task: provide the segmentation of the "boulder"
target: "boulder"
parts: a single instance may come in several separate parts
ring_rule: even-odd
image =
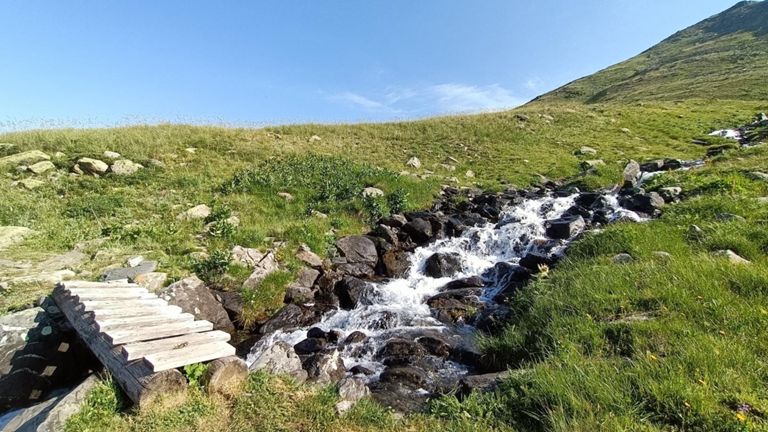
[[[373,198],[380,197],[384,196],[384,191],[380,189],[373,187],[367,187],[363,189],[362,194],[363,197],[369,197]]]
[[[55,170],[55,166],[52,162],[48,161],[42,161],[31,165],[26,169],[36,175],[39,175],[51,170]]]
[[[322,351],[327,347],[328,343],[326,339],[322,338],[310,337],[294,345],[294,349],[298,355],[310,355]]]
[[[658,193],[666,203],[670,203],[678,200],[682,192],[682,188],[678,187],[664,187],[659,189]]]
[[[586,225],[584,218],[580,215],[568,216],[557,219],[546,221],[546,232],[547,236],[557,239],[568,239],[583,231]]]
[[[303,370],[301,359],[290,345],[281,341],[269,345],[266,349],[255,354],[251,353],[248,357],[250,364],[249,369],[253,371],[263,370],[272,374],[285,374],[291,376],[299,382],[304,382],[307,378],[307,372]]]
[[[615,264],[625,264],[630,263],[634,261],[634,258],[630,255],[626,253],[620,253],[612,257],[612,262]]]
[[[390,277],[404,277],[410,268],[410,261],[407,253],[403,251],[387,251],[382,255],[381,260],[385,276]]]
[[[315,291],[310,288],[294,285],[292,284],[287,287],[284,299],[284,303],[293,303],[301,305],[303,304],[312,303],[315,297]]]
[[[101,155],[105,158],[108,159],[117,159],[121,158],[121,154],[113,151],[103,151],[105,152]]]
[[[121,159],[116,161],[109,167],[109,171],[115,175],[122,176],[127,176],[135,173],[144,167],[142,165],[126,159]]]
[[[144,274],[154,272],[157,266],[157,262],[153,261],[144,261],[135,267],[115,268],[106,270],[101,276],[101,281],[108,281],[128,279],[128,280],[135,281],[138,276]]]
[[[0,167],[16,166],[21,165],[30,165],[38,162],[50,160],[50,156],[39,150],[31,150],[7,156],[0,158]]]
[[[427,220],[420,218],[414,218],[403,226],[402,229],[416,244],[420,245],[428,243],[432,239],[433,233],[432,224]]]
[[[351,236],[340,239],[336,242],[336,246],[342,256],[346,258],[346,262],[351,264],[362,263],[374,267],[378,261],[378,255],[375,244],[370,238],[363,236]]]
[[[134,282],[146,288],[152,292],[156,292],[162,289],[165,285],[167,278],[167,273],[159,272],[150,272],[137,275],[133,278],[133,282]]]
[[[99,160],[85,157],[87,158],[82,158],[77,161],[76,166],[81,172],[85,174],[98,175],[104,175],[108,171],[109,167],[105,162]]]
[[[482,278],[478,276],[469,277],[458,279],[450,282],[440,288],[439,287],[439,291],[446,291],[464,288],[479,287],[483,287],[485,284]]]
[[[216,300],[211,291],[205,286],[204,282],[195,276],[191,276],[181,280],[170,285],[160,292],[159,296],[169,302],[169,304],[178,306],[185,312],[193,314],[196,319],[209,321],[213,323],[214,329],[220,330],[231,333],[234,333],[234,327],[224,307]]]
[[[297,286],[302,287],[309,288],[313,287],[320,275],[320,271],[310,268],[305,267],[301,269],[300,268],[296,281],[293,283]]]
[[[289,331],[314,324],[320,320],[320,315],[310,308],[308,308],[294,304],[288,304],[275,314],[265,323],[261,327],[259,331],[263,334],[270,334],[278,330]]]
[[[528,269],[534,272],[538,272],[541,265],[551,266],[556,262],[556,258],[553,256],[539,252],[533,252],[526,253],[519,261],[519,265]]]
[[[417,338],[417,342],[431,355],[438,357],[446,358],[450,356],[452,347],[450,343],[444,339],[436,335],[430,335]]]
[[[262,256],[260,260],[255,262],[254,269],[250,276],[246,280],[243,284],[244,288],[254,289],[269,275],[279,270],[279,265],[275,257],[275,254],[270,251]]]
[[[417,169],[421,167],[422,165],[421,161],[416,157],[414,156],[415,157],[411,157],[406,163],[406,165]]]
[[[582,146],[577,152],[578,155],[595,155],[597,154],[597,150],[591,147],[587,146]]]
[[[461,255],[455,252],[447,253],[438,252],[430,256],[425,263],[425,274],[431,277],[435,278],[450,277],[462,270],[462,262]]]
[[[394,228],[400,228],[409,222],[406,217],[400,214],[393,214],[382,218],[379,222],[380,224]]]
[[[327,384],[339,381],[346,375],[346,369],[342,359],[338,350],[334,349],[328,353],[316,353],[303,362],[303,366],[306,371],[310,381],[320,384]]]
[[[242,296],[239,292],[217,291],[212,289],[212,293],[218,302],[220,303],[227,313],[232,323],[239,322],[242,314],[243,306],[243,300]]]
[[[658,159],[640,164],[640,170],[643,172],[653,172],[662,171],[664,167],[664,159]]]
[[[750,261],[740,256],[731,250],[719,250],[712,253],[714,257],[720,257],[728,259],[732,264],[743,265],[752,263]]]
[[[354,309],[364,298],[366,294],[370,292],[370,287],[368,283],[352,276],[344,276],[343,279],[336,284],[335,291],[339,299],[340,305],[342,309]]]
[[[393,382],[399,383],[411,388],[416,389],[420,388],[427,382],[428,376],[424,370],[411,366],[400,366],[391,366],[386,368],[380,375],[380,381],[384,383]]]
[[[177,215],[177,220],[186,220],[184,221],[199,219],[203,219],[209,216],[211,212],[211,208],[204,204],[200,204],[189,209]]]
[[[353,404],[362,399],[370,395],[370,391],[363,379],[352,377],[347,377],[338,382],[338,391],[340,402],[349,402]],[[347,404],[340,408],[337,403],[336,409],[342,413],[352,407]]]
[[[580,165],[583,170],[587,170],[596,168],[602,166],[606,166],[605,162],[601,159],[597,159],[595,160],[588,160],[582,161]]]
[[[658,211],[665,205],[664,199],[656,192],[652,192],[648,193],[637,193],[622,197],[619,201],[622,206],[627,209],[651,215],[655,214]]]
[[[632,188],[636,186],[640,177],[641,173],[641,168],[639,164],[634,160],[630,160],[627,165],[626,165],[622,175],[623,185],[624,188]]]
[[[350,333],[344,340],[343,344],[346,345],[351,344],[360,343],[368,339],[368,336],[364,333],[360,331],[355,331],[351,333]]]
[[[0,226],[0,250],[4,249],[21,242],[26,238],[34,234],[36,232],[26,227],[16,226]]]
[[[374,371],[361,365],[356,365],[349,369],[349,372],[353,375],[362,375],[366,376],[373,375]]]
[[[298,259],[307,265],[314,268],[318,268],[322,267],[322,259],[316,254],[306,245],[302,244],[299,248],[296,253],[296,258]]]
[[[426,350],[418,343],[414,341],[402,338],[393,338],[386,342],[385,346],[380,349],[376,354],[376,358],[381,359],[385,365],[402,365],[414,363],[426,355]]]
[[[27,178],[13,182],[12,185],[13,186],[19,187],[26,190],[33,190],[37,189],[46,185],[46,183],[40,180],[31,178]]]

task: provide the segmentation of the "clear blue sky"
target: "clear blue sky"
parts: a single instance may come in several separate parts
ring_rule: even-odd
[[[170,121],[256,125],[295,122],[342,122],[415,118],[446,113],[497,110],[524,102],[543,92],[637,54],[676,31],[732,6],[736,0],[528,0],[345,0],[203,1],[137,0],[0,0],[3,15],[0,24],[0,130],[46,126],[81,126]]]

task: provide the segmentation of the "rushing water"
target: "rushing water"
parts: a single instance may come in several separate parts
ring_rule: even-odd
[[[338,330],[347,335],[355,331],[361,331],[369,337],[364,342],[345,346],[341,354],[347,369],[359,364],[374,371],[370,379],[374,380],[385,367],[373,356],[392,336],[407,335],[431,330],[453,335],[464,335],[471,340],[472,328],[468,326],[448,326],[433,318],[425,300],[439,293],[440,288],[453,279],[486,274],[499,262],[516,263],[530,251],[561,255],[571,240],[553,240],[547,237],[545,221],[559,217],[572,206],[577,195],[566,197],[548,197],[524,200],[521,204],[504,208],[499,223],[467,229],[460,237],[444,239],[416,249],[409,256],[411,267],[406,277],[373,284],[370,292],[353,310],[337,310],[329,313],[316,325],[325,331]],[[424,274],[425,260],[437,252],[455,252],[461,255],[463,264],[460,273],[450,278],[432,278]],[[308,327],[288,332],[278,331],[265,337],[254,346],[247,360],[250,365],[263,350],[280,340],[293,345],[306,338]],[[615,195],[607,194],[603,196],[611,211],[608,218],[641,221],[642,217],[631,211],[621,208]],[[502,287],[491,277],[486,276],[483,300],[489,302]],[[461,375],[465,370],[465,366],[447,361],[441,368],[446,375]]]

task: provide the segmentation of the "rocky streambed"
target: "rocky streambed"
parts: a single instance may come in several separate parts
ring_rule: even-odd
[[[430,211],[397,214],[382,219],[368,235],[343,238],[336,243],[337,256],[330,262],[305,258],[314,268],[303,270],[300,286],[289,287],[286,306],[260,328],[263,335],[246,356],[251,368],[291,374],[297,379],[325,383],[352,379],[369,387],[377,401],[402,411],[416,410],[431,395],[492,385],[501,372],[487,365],[474,343],[479,332],[494,334],[509,321],[510,310],[504,303],[540,272],[545,272],[560,259],[571,242],[584,233],[618,220],[643,221],[657,215],[666,203],[676,200],[680,192],[677,187],[649,193],[642,189],[643,180],[660,172],[693,167],[701,163],[668,159],[641,164],[631,161],[625,168],[622,184],[610,190],[583,192],[574,187],[551,182],[539,188],[492,193],[448,188]]]

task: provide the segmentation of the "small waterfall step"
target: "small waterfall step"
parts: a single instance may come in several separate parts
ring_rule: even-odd
[[[174,393],[182,393],[188,384],[178,368],[192,364],[220,360],[215,364],[238,363],[246,371],[244,362],[235,356],[235,348],[228,343],[230,335],[224,332],[213,330],[213,324],[205,320],[195,320],[192,314],[186,313],[138,285],[124,281],[104,282],[66,281],[58,284],[53,293],[53,298],[70,323],[94,354],[120,385],[133,402],[141,406],[158,397]]]

